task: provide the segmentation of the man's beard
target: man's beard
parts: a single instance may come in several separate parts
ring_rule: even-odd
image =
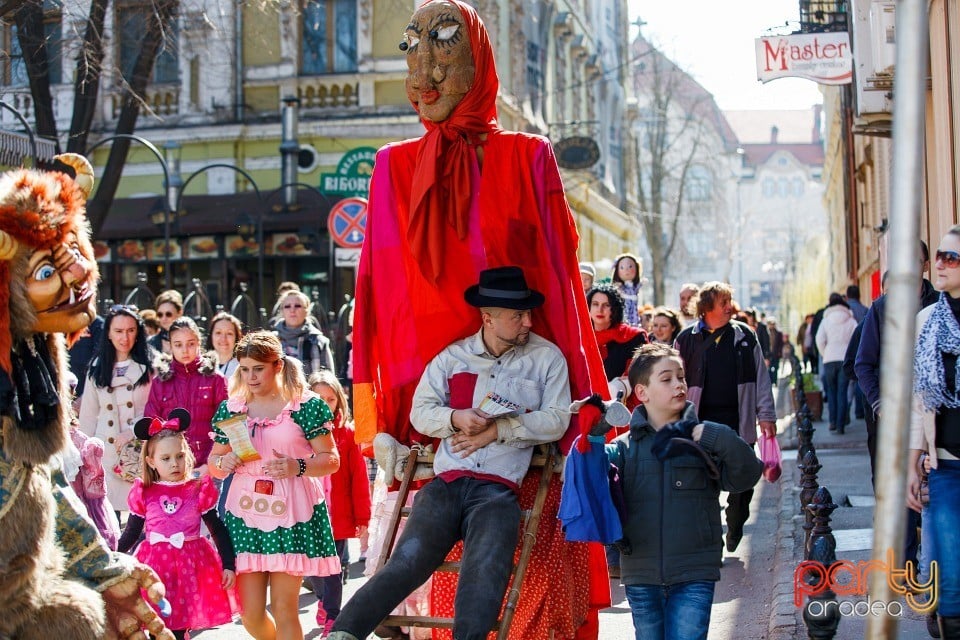
[[[502,338],[503,342],[512,346],[522,346],[528,343],[530,334],[528,331],[522,334],[511,340],[507,340]]]

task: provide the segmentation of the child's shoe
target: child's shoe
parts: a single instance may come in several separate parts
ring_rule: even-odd
[[[335,621],[335,619],[327,618],[323,626],[322,632],[319,638],[325,638],[331,634]]]

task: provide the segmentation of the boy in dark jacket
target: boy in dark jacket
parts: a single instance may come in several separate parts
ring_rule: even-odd
[[[633,411],[629,432],[606,445],[607,457],[620,471],[627,511],[623,522],[624,536],[632,550],[622,555],[621,578],[631,608],[637,640],[690,639],[707,638],[715,584],[719,580],[722,557],[722,540],[719,495],[721,491],[741,492],[753,487],[761,476],[763,464],[732,428],[715,423],[698,421],[693,403],[686,401],[687,389],[682,361],[677,350],[659,343],[640,346],[629,370],[629,381],[641,405]],[[592,442],[603,443],[603,436],[589,436]]]

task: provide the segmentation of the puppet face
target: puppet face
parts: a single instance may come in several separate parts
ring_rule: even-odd
[[[29,255],[26,282],[27,297],[36,311],[37,319],[34,330],[38,332],[54,332],[71,333],[81,330],[92,322],[96,314],[96,271],[88,243],[80,243],[75,233],[70,233],[65,236],[62,244],[51,249],[36,249]]]
[[[433,2],[419,9],[413,16],[405,31],[401,45],[407,56],[408,73],[406,84],[408,99],[417,106],[420,116],[427,121],[438,122],[446,120],[473,85],[475,73],[470,41],[460,9],[454,4],[447,2]]]

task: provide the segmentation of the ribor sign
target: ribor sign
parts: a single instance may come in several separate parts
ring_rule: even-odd
[[[783,77],[799,77],[809,79],[821,84],[832,85],[847,84],[852,81],[853,58],[849,42],[849,35],[845,32],[830,33],[800,34],[762,37],[755,40],[758,80],[766,82]]]

